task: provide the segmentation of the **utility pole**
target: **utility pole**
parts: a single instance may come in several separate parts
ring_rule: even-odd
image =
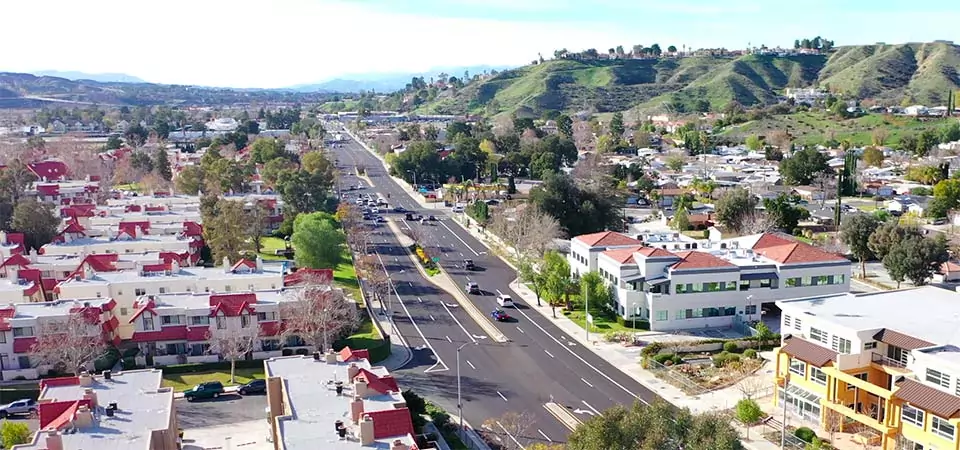
[[[588,290],[585,285],[585,320],[586,340],[589,344],[590,328],[592,322],[592,318],[589,312],[589,289]]]
[[[781,444],[780,446],[781,450],[785,450],[786,439],[787,421],[787,401],[788,391],[790,376],[789,367],[786,375],[784,380],[782,413],[781,436]]]

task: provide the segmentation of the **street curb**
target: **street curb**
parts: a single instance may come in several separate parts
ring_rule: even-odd
[[[391,372],[402,368],[408,364],[413,358],[412,350],[406,345],[394,343],[391,335],[391,357],[379,362],[379,365],[386,368]],[[402,352],[405,354],[404,359],[401,364],[392,364],[388,365],[386,364],[395,353],[395,349],[402,349]]]
[[[489,336],[493,340],[502,343],[510,342],[505,335],[496,328],[463,293],[458,290],[452,292],[435,280],[426,272],[408,248],[404,247],[405,253],[423,277],[439,289],[453,296],[458,303],[468,314]],[[441,276],[445,277],[445,281],[456,287],[456,285],[444,269],[439,264],[437,265]],[[402,234],[395,222],[389,221],[388,226],[394,234]]]
[[[543,405],[544,408],[567,428],[571,431],[575,431],[578,426],[582,424],[582,421],[577,418],[564,407],[554,402],[548,402]]]
[[[465,420],[463,420],[463,428],[459,433],[462,442],[469,448],[475,450],[492,450],[481,437],[477,433],[473,427]],[[460,417],[454,414],[449,414],[451,424],[459,424]],[[468,439],[463,439],[465,434]]]

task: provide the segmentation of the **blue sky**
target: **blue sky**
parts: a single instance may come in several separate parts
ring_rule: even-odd
[[[790,46],[795,38],[822,36],[843,44],[894,43],[943,39],[960,41],[960,8],[955,0],[904,1],[900,0],[810,0],[792,3],[770,0],[662,0],[139,0],[135,2],[124,0],[5,0],[3,13],[8,17],[32,17],[44,10],[43,18],[9,21],[0,30],[0,42],[20,42],[4,47],[0,70],[17,71],[50,70],[127,73],[154,82],[240,87],[278,87],[321,81],[343,74],[377,72],[417,72],[440,66],[521,65],[561,47],[573,50],[658,43],[667,46],[744,48],[747,43]]]

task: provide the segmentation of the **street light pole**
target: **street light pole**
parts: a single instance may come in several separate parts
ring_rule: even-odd
[[[463,429],[463,417],[462,408],[461,385],[460,355],[462,349],[472,343],[468,342],[461,345],[457,348],[456,353],[457,386],[457,404],[459,419],[459,427],[462,437]]]
[[[589,311],[589,288],[585,286],[585,320],[586,340],[589,344],[589,335],[590,331],[589,331],[592,320]]]

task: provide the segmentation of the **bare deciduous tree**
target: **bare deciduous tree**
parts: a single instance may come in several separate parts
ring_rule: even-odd
[[[517,208],[515,213],[512,217],[502,214],[496,215],[489,228],[503,243],[512,248],[514,257],[521,263],[526,257],[541,258],[556,238],[561,235],[560,226],[556,219],[532,205],[525,205]]]
[[[357,266],[361,277],[365,282],[375,299],[382,302],[383,298],[389,294],[390,288],[390,282],[388,274],[385,272],[377,257],[370,255],[366,255],[359,260]]]
[[[357,304],[346,298],[342,290],[326,285],[309,284],[287,292],[291,299],[281,305],[281,316],[284,326],[283,335],[298,337],[318,351],[326,351],[333,341],[354,330],[357,326],[359,318]]]
[[[765,211],[754,210],[746,215],[742,221],[739,232],[747,235],[767,232],[776,228],[774,221],[769,216]]]
[[[423,233],[420,228],[415,227],[408,225],[406,228],[402,229],[403,234],[411,239],[414,243],[418,245],[422,245],[423,239]]]
[[[844,416],[837,412],[828,408],[824,413],[824,422],[822,428],[828,432],[830,441],[834,442],[837,432],[839,432],[843,424]]]
[[[65,319],[47,319],[40,324],[35,344],[30,348],[30,357],[35,366],[44,365],[52,366],[56,370],[75,374],[107,353],[109,348],[101,329],[99,309],[90,307],[73,312]]]
[[[217,355],[222,359],[230,362],[231,383],[235,383],[235,363],[254,349],[259,337],[259,328],[255,315],[252,320],[248,321],[245,327],[240,324],[227,323],[224,329],[217,328],[207,332],[206,338],[210,346],[208,350],[208,354]]]
[[[528,435],[534,426],[535,418],[530,412],[508,412],[499,417],[488,419],[484,421],[482,427],[498,438],[500,447],[506,450],[523,450],[526,446],[521,442],[530,440]]]

